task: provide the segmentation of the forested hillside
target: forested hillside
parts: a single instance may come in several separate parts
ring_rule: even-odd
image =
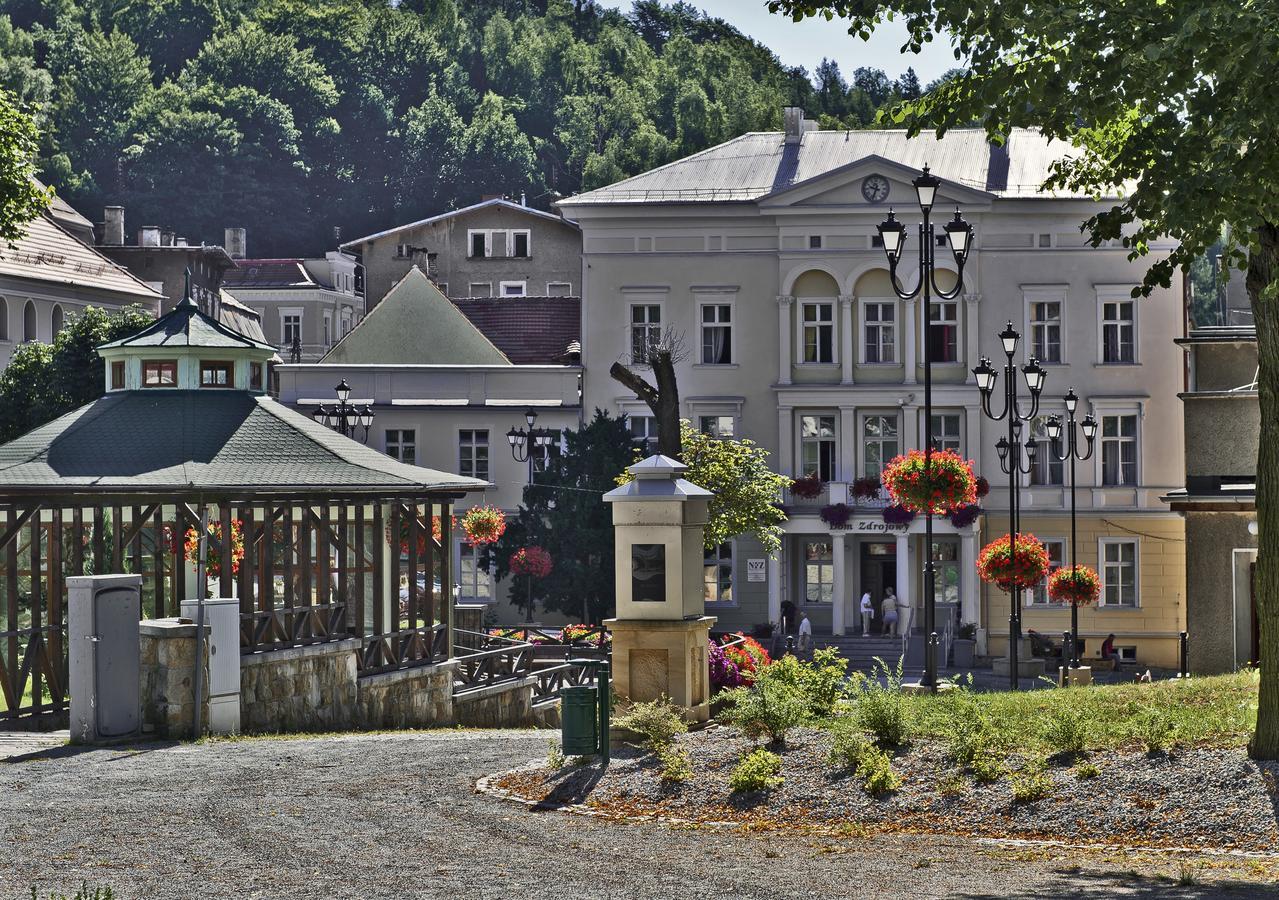
[[[253,256],[317,253],[333,245],[336,227],[344,239],[501,192],[544,208],[558,196],[614,181],[751,130],[779,129],[783,105],[799,105],[831,126],[864,127],[884,105],[921,91],[913,71],[894,81],[880,70],[858,69],[848,83],[835,64],[822,59],[812,72],[784,67],[768,49],[688,5],[642,0],[626,16],[584,0],[194,0],[0,0],[0,84],[29,106],[43,134],[41,169],[68,199],[96,220],[104,203],[125,204],[130,230],[144,223],[170,227],[190,239],[219,242],[225,225],[246,225]]]

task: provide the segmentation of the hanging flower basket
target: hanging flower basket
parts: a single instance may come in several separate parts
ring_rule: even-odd
[[[1056,569],[1049,578],[1048,587],[1049,598],[1054,602],[1067,603],[1073,606],[1089,605],[1099,600],[1101,588],[1101,579],[1096,570],[1084,565],[1076,565],[1072,567],[1064,567]]]
[[[207,527],[207,535],[205,567],[208,574],[221,573],[221,558],[222,526],[220,522],[210,521]],[[245,551],[242,532],[243,522],[239,519],[231,519],[231,562],[233,574],[239,574]],[[182,543],[184,558],[187,562],[197,563],[199,556],[199,527],[191,527],[186,530]],[[171,552],[176,552],[176,544],[172,527],[164,526],[165,539]]]
[[[967,527],[976,521],[981,511],[981,507],[976,504],[969,504],[955,509],[951,513],[949,517],[952,524],[955,528],[963,528]]]
[[[988,480],[983,476],[978,476],[976,479],[976,497],[979,499],[985,498],[990,492],[990,485]]]
[[[946,514],[958,507],[976,502],[976,477],[973,472],[973,463],[948,450],[932,451],[929,471],[925,472],[926,454],[919,450],[912,450],[891,460],[885,468],[882,477],[883,484],[893,502],[919,513]]]
[[[833,528],[846,528],[851,518],[854,509],[845,503],[838,503],[824,506],[819,510],[819,517],[827,524]]]
[[[891,505],[883,508],[881,515],[886,524],[894,526],[906,526],[910,524],[917,515],[914,511],[898,505]]]
[[[794,496],[806,499],[813,499],[820,495],[824,485],[818,473],[814,472],[791,481],[791,492]]]
[[[496,542],[505,532],[507,523],[504,512],[496,507],[485,505],[470,508],[464,515],[461,524],[468,541],[472,546],[480,546]]]
[[[551,573],[553,566],[551,556],[546,550],[538,546],[529,546],[521,548],[511,555],[509,562],[509,568],[512,574],[530,576],[536,578],[543,578]]]
[[[852,494],[855,499],[873,499],[879,496],[881,488],[881,483],[879,477],[869,476],[856,478],[852,486]]]
[[[1010,551],[1011,537],[1007,534],[986,545],[978,555],[977,564],[978,575],[985,582],[995,584],[1007,591],[1032,587],[1042,581],[1047,574],[1050,564],[1048,552],[1041,541],[1031,534],[1018,535],[1015,555]]]

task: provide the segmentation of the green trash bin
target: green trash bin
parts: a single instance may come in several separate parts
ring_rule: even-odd
[[[597,689],[593,686],[569,686],[561,689],[561,714],[562,752],[567,756],[582,756],[596,754],[599,748],[597,714]]]

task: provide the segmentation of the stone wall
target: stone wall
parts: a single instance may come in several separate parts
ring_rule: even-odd
[[[358,679],[358,705],[357,720],[359,727],[370,729],[432,727],[453,724],[454,710],[452,686],[456,662],[447,662],[436,665],[417,667],[362,677]]]
[[[190,739],[193,735],[195,711],[194,690],[197,625],[174,618],[142,621],[139,625],[140,645],[140,681],[143,733],[165,739]],[[208,626],[205,626],[206,638],[202,655],[204,695],[201,719],[207,729],[208,719]]]
[[[503,728],[508,727],[531,727],[536,724],[532,704],[537,678],[532,676],[517,682],[476,689],[452,698],[454,715],[458,724],[473,727]]]
[[[343,730],[357,725],[357,651],[361,643],[358,638],[247,655],[241,657],[241,728],[249,733]]]

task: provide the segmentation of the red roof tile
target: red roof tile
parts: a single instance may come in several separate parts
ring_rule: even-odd
[[[570,342],[581,341],[580,297],[520,297],[514,298],[454,299],[453,303],[467,316],[476,327],[516,365],[566,364],[565,352]]]

